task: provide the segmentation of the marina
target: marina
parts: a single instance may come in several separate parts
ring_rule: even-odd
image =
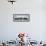
[[[39,42],[35,40],[31,40],[31,38],[28,38],[27,40],[25,39],[24,41],[25,34],[26,33],[19,33],[18,35],[18,39],[14,40],[7,41],[5,42],[6,41],[2,42],[4,41],[0,42],[0,46],[46,46],[46,43],[44,43],[41,41]],[[26,43],[25,41],[26,40]]]

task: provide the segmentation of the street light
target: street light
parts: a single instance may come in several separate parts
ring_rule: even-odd
[[[8,2],[11,2],[12,4],[17,1],[15,0],[8,0]]]

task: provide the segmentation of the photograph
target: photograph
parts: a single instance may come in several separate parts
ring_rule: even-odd
[[[46,46],[46,0],[0,0],[0,46]]]

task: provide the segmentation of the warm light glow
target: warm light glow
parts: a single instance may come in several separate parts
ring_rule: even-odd
[[[26,34],[24,32],[20,32],[19,34]]]

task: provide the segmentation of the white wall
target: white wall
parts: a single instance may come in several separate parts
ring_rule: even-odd
[[[7,2],[7,0],[0,0],[0,40],[8,40],[15,39],[17,37],[17,33],[20,32],[26,32],[30,34],[31,34],[32,39],[38,40],[38,41],[42,40],[46,40],[46,12],[45,14],[46,10],[46,0],[17,0],[16,3],[15,2],[13,6],[11,3]],[[19,22],[20,23],[16,22],[13,22],[13,15],[11,15],[15,13],[16,14],[20,14],[21,13],[22,14],[27,13],[31,15],[30,18],[31,16],[31,21],[29,22],[24,22],[26,23],[22,22],[23,23]]]

